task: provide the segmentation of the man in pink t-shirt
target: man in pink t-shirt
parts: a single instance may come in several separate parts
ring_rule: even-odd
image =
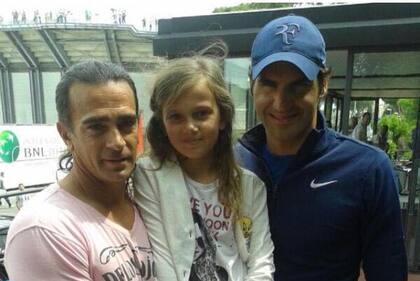
[[[60,160],[60,168],[68,170],[67,176],[43,191],[26,204],[13,221],[8,234],[5,253],[5,266],[11,280],[16,281],[39,280],[73,280],[77,281],[100,280],[110,281],[129,280],[155,280],[155,274],[153,257],[145,228],[138,211],[131,198],[130,177],[135,164],[137,137],[138,103],[134,83],[125,70],[116,65],[92,60],[73,65],[63,76],[56,89],[56,105],[58,116],[57,128],[68,150]]]

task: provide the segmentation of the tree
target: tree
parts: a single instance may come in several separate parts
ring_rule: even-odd
[[[413,129],[416,125],[419,106],[418,104],[420,101],[419,99],[399,99],[397,103],[399,108],[398,109],[399,113],[404,116],[407,121],[410,128],[411,129]]]
[[[240,4],[235,6],[227,7],[221,7],[213,9],[213,13],[234,12],[237,11],[242,11],[257,10],[266,9],[285,8],[292,7],[294,3],[242,3]]]
[[[412,152],[409,148],[411,147],[411,132],[416,126],[418,110],[420,101],[417,99],[399,99],[395,104],[397,110],[393,113],[382,117],[379,122],[379,126],[387,125],[389,130],[388,141],[389,148],[388,153],[392,158],[397,160],[402,159],[411,159]]]

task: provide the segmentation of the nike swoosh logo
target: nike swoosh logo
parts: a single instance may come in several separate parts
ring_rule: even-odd
[[[337,182],[339,181],[336,180],[325,182],[319,183],[315,183],[315,179],[314,178],[310,184],[310,187],[314,189],[324,186]]]

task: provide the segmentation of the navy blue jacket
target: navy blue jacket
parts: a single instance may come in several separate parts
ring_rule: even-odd
[[[326,128],[322,115],[318,113],[318,126],[310,134],[292,161],[280,182],[274,183],[262,155],[266,139],[264,127],[260,124],[247,132],[234,147],[237,159],[241,165],[257,174],[266,184],[271,233],[275,248],[274,259],[276,268],[275,281],[356,281],[362,263],[367,281],[403,281],[407,279],[407,261],[403,237],[399,199],[393,169],[387,155],[380,150]]]

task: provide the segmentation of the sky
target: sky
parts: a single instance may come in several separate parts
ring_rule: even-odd
[[[42,22],[44,22],[45,14],[50,11],[53,13],[53,22],[62,10],[70,12],[67,17],[68,22],[81,22],[85,21],[85,10],[91,11],[92,18],[91,22],[96,23],[112,23],[113,19],[111,9],[115,9],[117,14],[126,11],[126,23],[131,24],[137,27],[141,25],[144,18],[147,22],[147,28],[150,23],[155,23],[156,19],[186,16],[211,14],[215,7],[235,6],[241,3],[258,2],[274,2],[270,0],[186,0],[0,0],[1,5],[0,14],[0,20],[2,24],[8,24],[12,23],[12,11],[16,10],[19,12],[25,11],[27,22],[31,23],[34,16],[34,11],[38,9]],[[326,4],[341,2],[353,3],[360,2],[365,2],[368,0],[319,0],[315,1],[283,0],[277,2],[302,2],[308,4],[316,2],[322,2]],[[372,0],[369,2],[388,2],[388,0]],[[153,29],[157,28],[154,25]],[[409,0],[406,2],[413,2]]]
[[[111,8],[121,11],[125,10],[127,15],[126,23],[135,24],[140,23],[143,18],[150,19],[170,18],[171,17],[197,15],[210,14],[214,8],[224,6],[233,6],[241,3],[252,2],[251,0],[177,0],[102,0],[98,1],[80,0],[0,0],[2,3],[0,14],[3,18],[3,23],[9,23],[12,19],[11,14],[13,10],[24,11],[28,21],[32,20],[34,11],[38,9],[42,20],[45,13],[51,10],[53,13],[57,13],[61,10],[67,10],[71,12],[69,19],[84,19],[85,10],[91,10],[93,20],[102,21],[111,19]]]

